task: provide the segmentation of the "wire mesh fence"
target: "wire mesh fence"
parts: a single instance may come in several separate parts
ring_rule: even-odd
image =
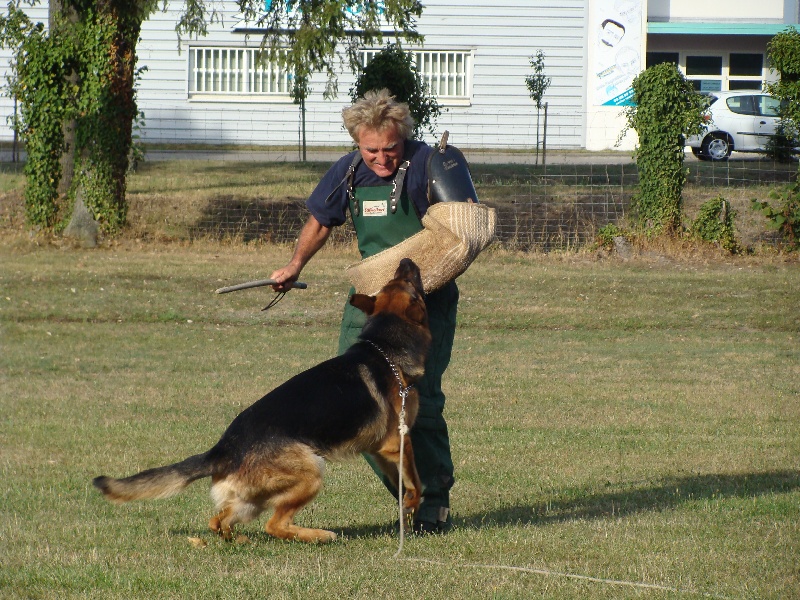
[[[503,246],[514,249],[545,251],[572,249],[594,241],[600,228],[608,224],[627,225],[638,188],[640,175],[635,163],[626,160],[601,164],[589,153],[560,153],[546,165],[502,162],[502,157],[494,157],[494,162],[477,159],[472,164],[472,174],[480,201],[496,209],[498,218],[497,238]],[[197,172],[208,178],[210,172],[220,173],[219,178],[206,186],[219,191],[199,196],[190,193],[180,200],[170,200],[160,192],[130,194],[129,222],[145,236],[169,238],[180,237],[294,243],[308,215],[304,204],[305,196],[331,163],[322,159],[301,168],[297,162],[247,162],[246,154],[236,153],[222,165],[218,152],[206,161],[196,157],[174,169],[192,171],[188,165],[202,163]],[[686,161],[688,180],[683,192],[684,211],[688,224],[704,201],[723,196],[737,213],[735,222],[742,245],[774,244],[780,241],[776,233],[768,228],[765,218],[751,209],[751,200],[770,200],[770,193],[780,189],[797,178],[797,163],[778,163],[753,156],[736,157],[724,162],[702,162],[689,155]],[[334,230],[330,239],[332,243],[349,244],[356,238],[350,222]],[[262,183],[268,168],[270,177],[284,180],[287,193],[275,193]],[[231,182],[224,178],[234,176],[251,178],[244,182]],[[151,233],[160,227],[166,234]]]
[[[608,224],[624,224],[638,190],[639,172],[635,163],[602,165],[557,163],[548,165],[473,165],[473,174],[480,201],[496,209],[498,218],[497,237],[502,245],[512,249],[546,251],[571,249],[593,242],[600,228]],[[775,242],[775,238],[749,209],[751,199],[768,199],[769,192],[796,179],[797,165],[760,160],[745,159],[714,164],[687,159],[688,180],[684,192],[684,207],[689,219],[704,201],[720,196],[726,197],[739,215],[745,242]],[[236,238],[290,243],[295,240],[308,214],[302,198],[278,199],[243,199],[230,196],[220,196],[213,199],[189,230],[192,237]],[[334,230],[331,241],[335,243],[351,243],[355,237],[350,222]]]
[[[192,239],[209,237],[222,239],[229,238],[237,238],[247,242],[255,240],[280,243],[291,242],[296,239],[308,215],[303,200],[299,199],[272,200],[266,199],[243,199],[230,196],[221,196],[211,200],[198,220],[189,226],[189,234]],[[337,228],[335,240],[343,241],[347,240],[347,234]]]
[[[570,248],[582,245],[594,238],[598,228],[606,224],[622,222],[630,206],[631,199],[638,186],[638,171],[634,164],[612,165],[581,165],[563,164],[531,168],[526,180],[505,181],[493,179],[492,173],[476,177],[476,186],[482,201],[496,209],[498,217],[497,239],[505,246],[526,250],[534,249],[545,251]]]
[[[638,174],[635,165],[578,167],[566,166],[537,170],[518,168],[513,179],[507,180],[492,173],[481,174],[483,170],[477,169],[475,185],[481,201],[496,209],[498,218],[498,240],[506,246],[522,249],[552,250],[574,247],[585,243],[594,236],[598,227],[610,222],[617,223],[624,217],[638,183]],[[218,196],[203,209],[203,214],[189,229],[191,237],[239,238],[245,241],[259,240],[283,243],[295,240],[308,214],[302,199],[237,198],[232,196]],[[354,231],[349,220],[343,227],[334,228],[330,242],[349,243],[354,240]]]
[[[558,164],[536,167],[524,187],[509,181],[507,185],[494,186],[487,179],[489,196],[485,201],[498,209],[498,238],[506,246],[544,251],[573,248],[594,241],[599,229],[608,224],[622,225],[630,213],[639,182],[639,172],[636,164],[595,165]],[[797,165],[755,159],[745,159],[715,163],[687,160],[687,183],[683,192],[684,209],[688,220],[693,217],[703,202],[719,196],[725,197],[737,211],[739,231],[745,245],[760,242],[773,243],[778,239],[774,233],[765,229],[765,223],[752,214],[750,203],[751,199],[767,200],[772,191],[794,180],[797,175]]]

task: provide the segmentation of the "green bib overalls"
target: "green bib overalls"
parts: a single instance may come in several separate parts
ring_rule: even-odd
[[[423,500],[415,519],[431,523],[449,521],[449,491],[454,482],[453,470],[447,426],[443,416],[445,397],[441,388],[442,375],[449,364],[455,332],[458,290],[453,281],[425,297],[433,341],[426,365],[425,376],[416,384],[420,399],[418,418],[410,433],[417,467],[423,487]],[[393,184],[384,186],[356,188],[349,199],[350,209],[362,258],[366,258],[401,242],[423,229],[412,202],[404,191],[399,195],[396,212],[392,213],[390,203]],[[339,354],[355,342],[366,320],[366,315],[346,302],[339,339]],[[371,465],[389,490],[396,494],[397,482],[388,482],[377,467],[368,459]]]

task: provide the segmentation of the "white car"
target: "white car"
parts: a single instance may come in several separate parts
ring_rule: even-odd
[[[743,152],[765,152],[768,140],[776,135],[776,127],[780,119],[781,101],[762,92],[750,91],[737,92],[713,92],[708,94],[710,102],[706,117],[706,131],[703,135],[691,136],[687,139],[687,144],[698,159],[716,161],[725,160],[730,156],[732,151]]]

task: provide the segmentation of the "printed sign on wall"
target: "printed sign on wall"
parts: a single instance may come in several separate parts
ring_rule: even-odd
[[[616,106],[632,105],[633,91],[630,84],[643,68],[642,51],[642,30],[643,4],[642,0],[597,0],[592,3],[593,15],[590,24],[590,43],[595,44],[592,76],[595,105]]]

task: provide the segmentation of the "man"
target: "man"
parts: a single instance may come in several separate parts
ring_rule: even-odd
[[[427,162],[432,149],[427,144],[409,139],[414,123],[406,104],[397,103],[386,89],[369,93],[343,111],[344,124],[359,149],[338,160],[322,179],[306,203],[310,215],[301,232],[290,262],[270,276],[279,283],[272,287],[277,291],[285,291],[287,283],[296,281],[305,265],[326,242],[333,227],[344,224],[349,209],[354,224],[362,258],[367,258],[398,244],[422,230],[421,220],[428,208],[427,189],[428,185]],[[426,296],[433,342],[427,362],[425,376],[417,385],[420,398],[420,407],[416,422],[410,434],[423,489],[423,502],[415,516],[414,530],[419,533],[445,532],[451,528],[449,492],[454,482],[448,431],[443,415],[445,400],[441,387],[442,376],[449,363],[455,331],[458,291],[454,280]],[[339,341],[340,354],[355,342],[365,322],[365,315],[347,302],[345,306]],[[397,482],[384,482],[391,490],[397,489]]]

